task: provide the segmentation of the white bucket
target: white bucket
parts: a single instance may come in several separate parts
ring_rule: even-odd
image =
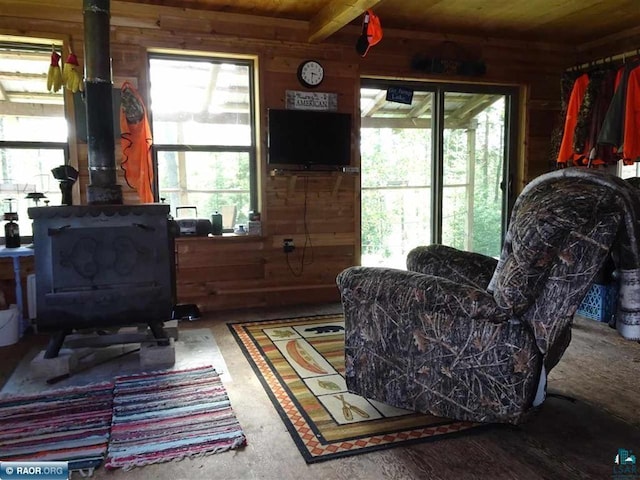
[[[19,338],[19,312],[16,305],[11,305],[9,309],[5,310],[0,310],[0,347],[12,345],[18,342]]]
[[[620,277],[620,286],[618,300],[618,306],[616,314],[616,327],[618,331],[624,338],[632,340],[640,340],[640,269],[622,269],[619,271]]]

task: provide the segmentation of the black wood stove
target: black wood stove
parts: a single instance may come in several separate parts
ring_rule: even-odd
[[[75,330],[100,328],[147,323],[156,338],[165,338],[161,323],[171,318],[175,295],[175,276],[173,254],[173,237],[168,226],[169,205],[161,204],[142,205],[67,206],[31,208],[29,213],[34,222],[34,235],[36,274],[37,324],[39,330],[54,332],[44,357],[49,358],[57,356],[65,336]]]
[[[85,99],[87,115],[89,183],[87,190],[88,205],[29,208],[29,217],[33,218],[36,274],[37,325],[40,330],[53,332],[44,358],[56,357],[66,335],[75,330],[93,329],[98,330],[111,327],[147,323],[155,337],[169,344],[161,324],[170,319],[175,299],[174,237],[169,218],[169,206],[164,204],[123,205],[121,187],[116,183],[117,171],[115,162],[109,35],[109,0],[84,0],[85,60]]]

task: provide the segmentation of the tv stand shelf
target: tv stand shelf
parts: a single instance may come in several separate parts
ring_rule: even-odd
[[[332,196],[334,197],[338,194],[341,185],[345,176],[351,177],[359,174],[359,167],[350,167],[350,171],[320,170],[301,170],[297,169],[293,170],[279,169],[274,169],[270,170],[270,175],[272,178],[277,177],[288,177],[287,191],[287,195],[290,196],[294,193],[298,179],[301,177],[318,177],[325,178],[330,177],[334,179],[334,182],[332,190]]]

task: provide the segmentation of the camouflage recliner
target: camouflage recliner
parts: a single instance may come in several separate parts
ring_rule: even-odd
[[[380,268],[350,267],[337,276],[345,317],[346,380],[349,391],[398,407],[455,419],[485,422],[521,423],[545,398],[547,373],[557,364],[570,341],[573,316],[611,249],[623,243],[630,264],[638,268],[638,245],[635,239],[636,211],[633,188],[619,178],[585,169],[565,169],[541,176],[525,187],[515,204],[500,260],[439,245],[415,248],[407,258],[408,271]]]

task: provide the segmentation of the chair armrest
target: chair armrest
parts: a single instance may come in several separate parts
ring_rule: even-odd
[[[494,258],[477,253],[464,251],[442,245],[430,245],[417,247],[410,251],[407,257],[407,269],[413,271],[443,277],[456,282],[472,285],[483,290],[487,288],[498,262]]]
[[[446,278],[401,270],[370,267],[351,267],[338,274],[337,281],[345,311],[351,308],[361,311],[363,302],[380,311],[388,309],[397,312],[402,312],[416,318],[421,313],[432,315],[442,315],[460,320],[467,319],[486,320],[494,324],[509,320],[508,312],[499,308],[492,295],[484,290],[467,284],[454,282]]]

